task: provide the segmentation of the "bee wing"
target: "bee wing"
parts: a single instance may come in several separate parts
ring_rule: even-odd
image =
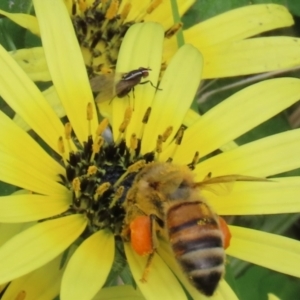
[[[116,73],[112,72],[112,73],[96,75],[96,76],[90,79],[90,85],[93,92],[98,94],[96,95],[95,101],[99,103],[106,101],[110,101],[115,97],[116,93],[115,87],[117,82],[121,79],[123,73]]]
[[[214,177],[213,178],[209,175],[205,177],[203,181],[196,183],[195,186],[200,188],[201,189],[210,191],[217,195],[227,195],[231,192],[236,181],[250,182],[251,181],[257,182],[272,181],[265,178],[254,177],[250,176],[238,175],[229,175]]]

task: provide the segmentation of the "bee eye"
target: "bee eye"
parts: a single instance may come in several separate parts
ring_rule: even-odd
[[[187,188],[189,187],[188,183],[184,180],[183,180],[178,187],[178,189],[182,189]]]

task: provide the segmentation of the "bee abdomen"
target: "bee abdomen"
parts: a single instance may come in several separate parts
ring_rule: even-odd
[[[176,259],[192,283],[199,291],[208,296],[212,295],[216,288],[224,272],[225,252],[223,246],[223,238],[215,215],[211,212],[206,204],[200,201],[190,202],[181,203],[172,207],[167,213],[167,226],[170,240]]]

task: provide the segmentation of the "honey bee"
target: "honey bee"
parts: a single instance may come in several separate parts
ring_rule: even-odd
[[[148,164],[136,175],[132,187],[127,193],[124,205],[126,212],[122,236],[125,241],[130,241],[133,248],[139,255],[149,255],[147,265],[140,281],[145,282],[152,258],[158,246],[157,234],[163,236],[169,241],[175,257],[178,263],[194,287],[200,292],[208,296],[212,295],[224,273],[225,249],[229,245],[230,235],[226,222],[214,213],[201,194],[201,190],[207,187],[210,191],[213,185],[231,183],[235,181],[266,181],[266,179],[237,175],[222,176],[213,178],[209,175],[202,182],[195,182],[192,171],[186,166],[180,166],[167,163],[154,162]]]

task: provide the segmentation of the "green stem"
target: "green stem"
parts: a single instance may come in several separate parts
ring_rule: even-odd
[[[173,15],[174,24],[180,23],[181,21],[180,15],[179,12],[177,0],[171,0],[172,13]],[[179,48],[185,44],[183,33],[182,27],[177,33],[176,35],[178,48]]]

